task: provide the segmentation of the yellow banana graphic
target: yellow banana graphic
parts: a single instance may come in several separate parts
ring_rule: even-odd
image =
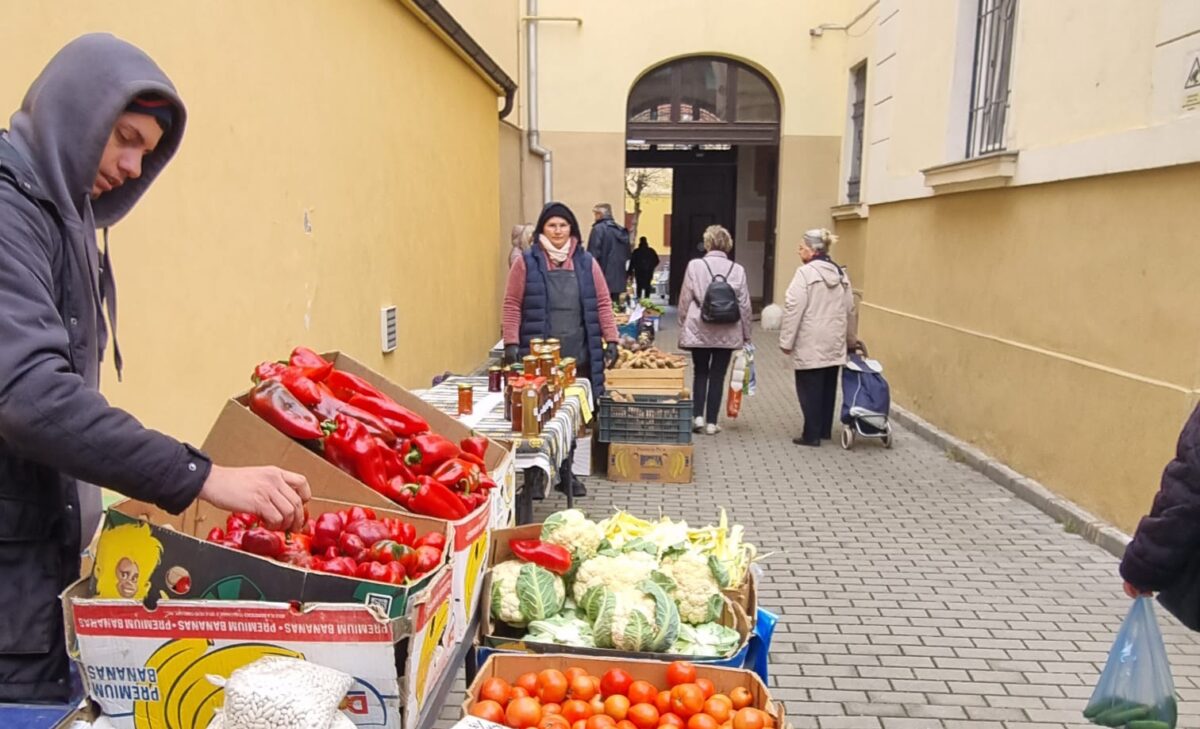
[[[233,671],[266,656],[280,656],[303,659],[303,655],[295,651],[270,644],[248,643],[220,648],[198,658],[182,672],[166,693],[166,711],[168,718],[174,720],[172,727],[207,726],[214,714],[214,710],[223,704],[223,689],[213,685],[205,678],[210,674],[228,678]]]
[[[445,599],[436,610],[430,620],[422,647],[419,655],[416,680],[416,694],[418,705],[423,705],[425,697],[425,689],[432,657],[435,650],[440,644],[449,622],[451,599]]]
[[[169,641],[158,648],[145,663],[146,668],[155,670],[159,689],[159,701],[134,701],[134,724],[136,729],[164,729],[168,726],[163,698],[166,688],[178,674],[211,647],[212,641],[204,639],[193,638]]]
[[[468,552],[465,578],[464,583],[464,598],[466,606],[470,607],[473,603],[474,594],[482,572],[482,563],[487,554],[490,541],[489,531],[484,531],[478,539],[473,543]]]

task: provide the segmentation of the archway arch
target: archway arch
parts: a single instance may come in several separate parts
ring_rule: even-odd
[[[755,302],[770,301],[773,294],[775,208],[782,104],[775,86],[768,76],[748,62],[719,55],[693,55],[669,59],[645,71],[631,86],[627,99],[627,170],[670,169],[670,213],[663,216],[659,248],[670,248],[669,300],[676,303],[687,263],[702,254],[698,246],[703,228],[715,223],[726,226],[735,236],[735,256],[746,267]],[[652,235],[658,219],[645,226],[636,214],[632,224]]]

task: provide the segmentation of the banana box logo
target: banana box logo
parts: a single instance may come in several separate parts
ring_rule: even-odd
[[[143,600],[149,595],[151,577],[161,561],[163,549],[161,542],[153,536],[149,525],[144,523],[132,523],[104,530],[98,542],[94,572],[95,580],[95,594],[101,598],[119,598]]]
[[[490,544],[488,528],[490,521],[490,513],[486,510],[482,510],[477,514],[464,521],[455,523],[453,529],[454,551],[452,555],[451,569],[454,581],[454,639],[462,638],[460,631],[464,631],[470,620],[470,615],[475,606],[484,567]]]
[[[414,719],[419,715],[433,686],[445,671],[447,659],[452,655],[452,645],[456,639],[449,628],[452,620],[452,579],[447,574],[430,590],[428,600],[418,607],[417,618],[414,628],[414,640],[420,641],[409,663],[412,705],[416,708]]]
[[[155,700],[134,701],[134,725],[136,729],[167,729],[208,726],[217,708],[223,705],[223,689],[214,685],[207,678],[209,674],[228,678],[234,670],[266,656],[282,656],[303,659],[303,655],[290,649],[263,643],[243,643],[226,646],[213,650],[213,641],[207,639],[185,638],[166,642],[151,655],[144,666],[157,676],[158,691]]]
[[[681,482],[690,476],[691,458],[683,448],[667,448],[647,446],[639,449],[627,447],[613,448],[610,453],[609,464],[610,474],[620,479],[630,481],[656,481]]]

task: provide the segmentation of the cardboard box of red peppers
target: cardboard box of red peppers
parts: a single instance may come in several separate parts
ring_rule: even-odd
[[[295,532],[270,531],[249,514],[228,514],[200,501],[178,518],[134,501],[110,509],[97,549],[95,573],[64,594],[70,645],[75,646],[90,693],[110,715],[155,714],[179,687],[162,685],[166,671],[153,670],[169,644],[200,637],[205,641],[194,662],[210,674],[226,675],[242,663],[214,658],[217,654],[252,659],[264,650],[292,651],[332,666],[364,650],[362,628],[344,623],[352,615],[370,615],[382,630],[380,647],[394,652],[394,661],[354,675],[367,683],[351,717],[371,725],[398,726],[414,720],[461,637],[476,603],[490,525],[506,525],[515,473],[510,449],[483,438],[342,353],[323,356],[299,347],[286,362],[264,362],[253,371],[254,389],[227,402],[205,443],[205,450],[222,466],[274,464],[306,475],[315,494],[304,528]],[[163,623],[164,608],[200,611],[209,622]],[[305,614],[326,628],[295,642]],[[246,651],[246,625],[258,625],[263,632]],[[266,618],[274,608],[284,617],[297,601],[302,607],[295,619]],[[148,643],[143,651],[127,649],[136,637]],[[149,624],[165,632],[149,635]]]

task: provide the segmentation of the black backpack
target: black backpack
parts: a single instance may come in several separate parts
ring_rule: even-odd
[[[727,275],[714,275],[707,261],[702,259],[712,278],[705,292],[701,307],[701,317],[703,321],[708,323],[725,324],[736,323],[740,321],[740,308],[736,291],[727,281]],[[729,273],[735,264],[731,263]]]

